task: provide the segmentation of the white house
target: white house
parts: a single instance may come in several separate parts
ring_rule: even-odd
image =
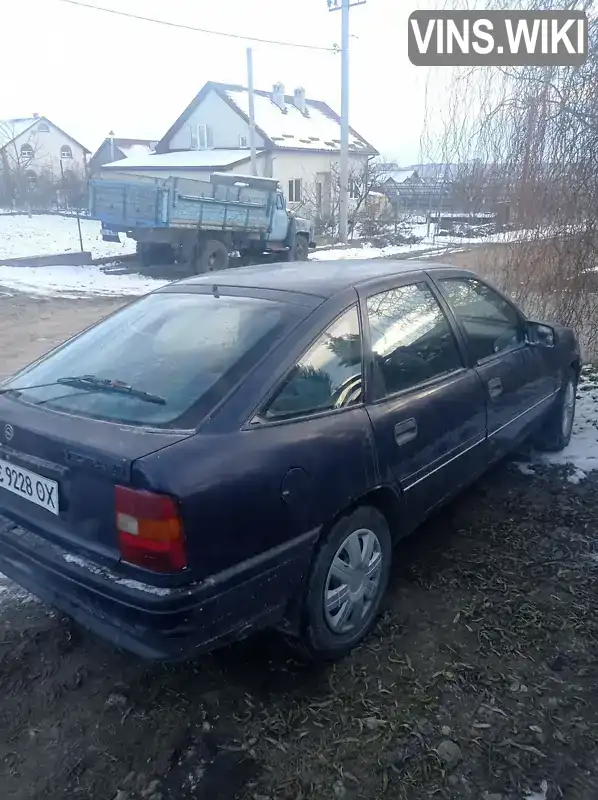
[[[308,203],[325,216],[332,210],[338,183],[341,128],[340,118],[325,102],[306,98],[303,88],[296,89],[293,95],[286,95],[282,83],[274,84],[272,91],[254,90],[254,97],[258,175],[277,178],[290,204],[295,207]],[[130,172],[154,178],[164,173],[205,179],[213,170],[250,173],[250,140],[249,93],[247,87],[208,81],[157,145],[155,154],[121,160],[103,168],[102,174]],[[352,195],[359,196],[358,182],[366,170],[369,160],[378,154],[377,150],[354,130],[350,129],[349,142]]]
[[[55,181],[84,176],[90,151],[48,119],[38,115],[26,118],[0,120],[0,173],[5,176],[9,173],[24,178],[32,187],[43,176]]]

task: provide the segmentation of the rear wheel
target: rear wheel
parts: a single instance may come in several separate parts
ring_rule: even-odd
[[[303,644],[313,659],[331,660],[344,656],[363,640],[374,626],[388,582],[392,555],[392,544],[387,522],[383,515],[374,507],[364,506],[337,521],[316,555],[304,599],[305,621]]]
[[[577,384],[578,380],[577,372],[571,367],[566,374],[557,397],[544,425],[536,438],[536,444],[541,450],[556,452],[562,450],[570,443],[575,413]]]
[[[198,272],[201,273],[227,269],[229,265],[229,257],[228,250],[225,244],[218,240],[208,240],[204,243],[201,243],[198,261]]]

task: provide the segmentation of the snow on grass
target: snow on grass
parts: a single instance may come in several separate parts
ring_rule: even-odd
[[[585,477],[587,472],[598,469],[598,374],[592,367],[584,368],[578,390],[575,420],[570,444],[561,452],[543,456],[548,463],[570,465],[575,469],[568,477],[569,482],[578,483]]]
[[[24,215],[0,215],[0,260],[54,254],[81,250],[76,219],[71,217],[39,214],[30,216]],[[122,244],[102,241],[100,232],[101,226],[98,220],[80,219],[84,250],[91,251],[93,257],[116,257],[135,252],[135,242],[121,235]]]
[[[390,258],[394,256],[424,253],[428,257],[451,250],[447,245],[433,245],[431,240],[425,240],[416,244],[389,245],[384,247],[378,247],[368,244],[358,247],[350,247],[336,246],[329,248],[318,249],[309,256],[310,260],[320,261],[386,258]]]
[[[145,294],[169,282],[165,280],[151,279],[138,274],[109,274],[96,265],[79,266],[64,265],[40,267],[13,267],[0,265],[0,288],[11,289],[31,295],[53,297],[76,298],[90,296],[137,296]]]

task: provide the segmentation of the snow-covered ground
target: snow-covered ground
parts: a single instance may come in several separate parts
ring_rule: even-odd
[[[53,254],[81,250],[76,218],[53,215],[0,215],[0,260],[5,259]],[[93,257],[118,257],[135,251],[135,242],[122,236],[124,242],[120,244],[102,241],[100,233],[100,221],[81,218],[81,230],[84,250],[91,251]]]
[[[573,472],[569,475],[568,480],[573,483],[577,483],[585,477],[587,472],[598,469],[598,375],[593,368],[585,368],[582,375],[582,379],[579,386],[575,419],[572,438],[568,447],[561,452],[544,456],[544,460],[554,464],[568,464],[573,468]]]
[[[113,274],[104,271],[97,265],[74,266],[18,267],[4,266],[0,265],[0,293],[5,295],[13,290],[36,296],[75,298],[89,296],[141,296],[169,282],[168,281],[148,278],[138,274]]]
[[[575,418],[570,444],[562,452],[547,454],[537,454],[537,458],[530,462],[524,462],[517,465],[522,474],[533,476],[536,472],[534,466],[541,463],[565,466],[569,467],[568,482],[576,484],[586,478],[588,473],[598,469],[598,374],[593,367],[584,367],[578,389]]]

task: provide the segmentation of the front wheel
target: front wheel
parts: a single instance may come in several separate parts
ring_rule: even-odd
[[[567,372],[553,406],[544,425],[537,436],[536,443],[540,449],[551,452],[557,452],[563,450],[569,443],[571,439],[575,414],[577,383],[578,379],[577,372],[571,367]]]
[[[305,647],[312,658],[320,660],[333,660],[346,655],[365,638],[374,626],[389,579],[392,551],[391,537],[385,517],[375,507],[363,506],[337,521],[316,555],[304,598],[305,624],[302,639]]]

